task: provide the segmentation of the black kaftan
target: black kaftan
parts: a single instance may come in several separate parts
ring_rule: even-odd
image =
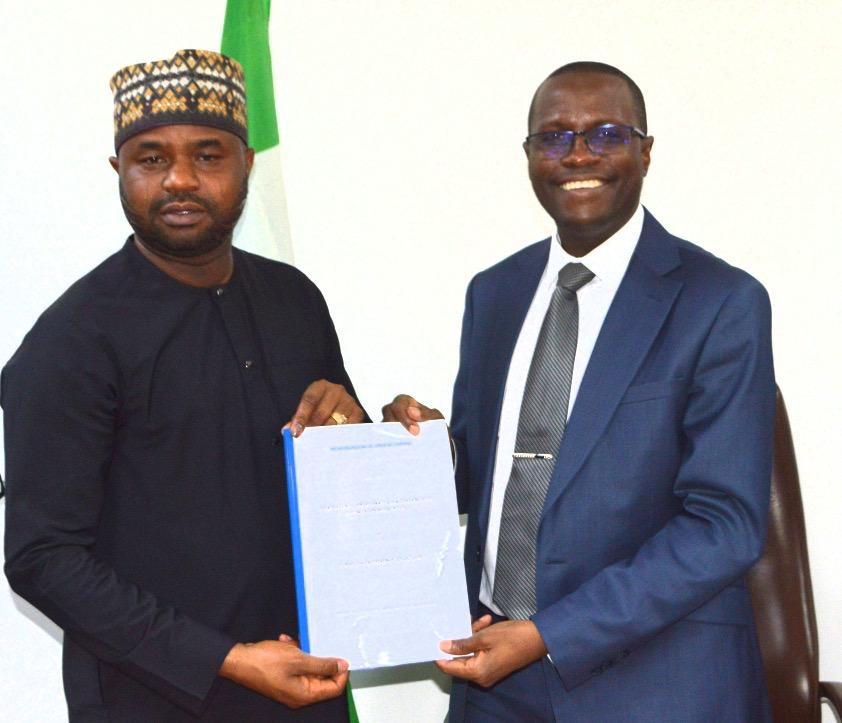
[[[296,635],[297,625],[280,428],[291,417],[306,386],[321,377],[342,384],[353,394],[329,312],[318,289],[295,268],[235,250],[233,278],[224,286],[204,290],[183,285],[157,269],[137,251],[131,240],[119,251],[75,284],[42,315],[4,370],[2,378],[8,493],[6,507],[6,572],[14,589],[64,628],[64,680],[71,720],[168,721],[329,721],[346,719],[344,698],[293,712],[216,675],[233,643],[275,638],[282,632]]]

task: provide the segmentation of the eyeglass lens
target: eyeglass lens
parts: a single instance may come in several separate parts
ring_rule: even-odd
[[[588,147],[593,153],[601,155],[616,150],[629,143],[632,135],[632,129],[627,126],[603,125],[581,132],[570,131],[541,133],[530,137],[530,141],[542,155],[556,159],[563,157],[569,153],[577,135],[582,135]]]

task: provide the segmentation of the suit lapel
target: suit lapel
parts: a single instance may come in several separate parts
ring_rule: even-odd
[[[668,234],[647,212],[641,237],[600,331],[578,393],[566,430],[544,507],[548,509],[558,499],[586,459],[604,432],[626,390],[632,381],[663,324],[683,284],[664,275],[681,263],[677,251]]]

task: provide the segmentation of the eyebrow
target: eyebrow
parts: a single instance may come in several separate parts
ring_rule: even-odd
[[[219,147],[221,148],[223,145],[221,141],[217,139],[203,139],[196,142],[196,148]]]
[[[146,140],[139,143],[137,147],[138,150],[160,150],[164,148],[166,144],[159,141],[151,140]],[[205,139],[202,139],[193,144],[195,148],[199,149],[211,147],[221,148],[223,145],[220,140],[212,138]]]

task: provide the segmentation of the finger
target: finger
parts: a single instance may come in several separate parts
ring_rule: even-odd
[[[411,404],[405,408],[405,416],[413,421],[417,422],[424,421],[425,417],[423,410],[427,408],[422,405],[418,404]]]
[[[343,401],[343,397],[350,399],[342,386],[325,381],[324,385],[321,389],[321,396],[310,416],[309,426],[319,426],[336,425],[340,423],[331,416],[335,412],[339,412],[349,416],[342,411]],[[345,409],[350,412],[350,405],[345,402]]]
[[[420,403],[417,407],[408,407],[406,411],[407,417],[411,419],[410,425],[407,427],[411,433],[415,435],[420,434],[421,430],[420,423],[433,420],[444,419],[443,414],[437,409],[428,407]]]
[[[406,416],[408,407],[417,407],[418,403],[411,395],[400,394],[395,397],[393,401],[382,407],[383,419],[384,422],[399,422],[404,423],[410,419]]]
[[[300,436],[307,424],[311,413],[318,401],[318,395],[314,387],[319,382],[315,382],[306,388],[304,392],[297,408],[291,420],[283,427],[291,429],[292,435],[296,437]]]
[[[402,422],[403,426],[413,435],[416,436],[420,434],[421,429],[419,423],[411,419],[407,419],[406,421]]]
[[[278,639],[280,642],[287,643],[294,646],[294,647],[298,647],[298,643],[295,639],[288,635],[284,633],[280,634]]]
[[[333,410],[338,397],[338,390],[343,389],[338,385],[334,385],[323,379],[311,383],[306,389],[293,417],[288,424],[292,431],[293,436],[298,437],[307,426],[320,426],[324,424]]]
[[[439,645],[442,651],[452,655],[467,655],[477,652],[482,649],[475,635],[469,638],[453,640],[442,640]]]
[[[318,701],[336,697],[342,693],[346,686],[348,681],[348,673],[345,672],[335,677],[325,678],[311,678],[307,679],[307,698],[306,703],[312,703]]]
[[[365,418],[365,412],[360,406],[355,398],[351,396],[343,386],[339,385],[338,388],[340,393],[339,398],[334,409],[332,412],[337,412],[345,417],[345,423],[361,423]],[[333,418],[331,413],[331,420]]]
[[[383,408],[384,421],[400,422],[411,434],[416,435],[420,434],[420,427],[418,423],[423,420],[422,405],[409,395],[402,394],[395,397],[392,403]]]
[[[472,624],[472,632],[476,633],[490,626],[492,622],[492,617],[488,614],[482,616],[476,620]]]
[[[347,418],[347,423],[351,423],[354,424],[363,422],[365,418],[365,412],[354,399],[349,397],[353,403],[353,406],[350,412],[345,412]]]
[[[341,674],[347,671],[350,665],[347,660],[336,658],[324,658],[307,655],[303,655],[299,665],[299,674],[306,675],[312,675],[324,678],[331,678]]]
[[[469,680],[473,680],[477,674],[471,662],[473,658],[462,658],[451,660],[439,660],[435,661],[436,666],[444,673],[451,676]]]
[[[439,419],[444,419],[444,415],[436,408],[423,407],[422,414],[423,412],[423,421],[427,421]]]

